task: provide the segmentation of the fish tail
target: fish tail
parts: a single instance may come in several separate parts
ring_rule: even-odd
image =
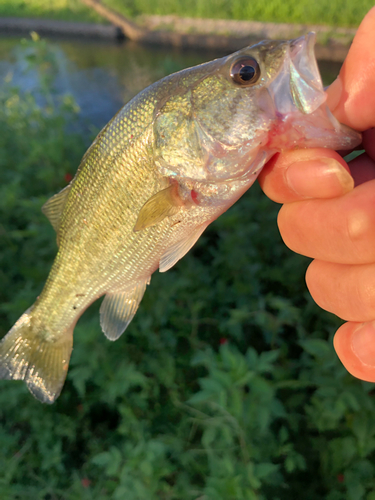
[[[55,336],[47,332],[33,320],[30,307],[20,318],[0,343],[0,379],[24,380],[31,393],[42,402],[52,404],[61,392],[66,376],[72,349],[73,340],[72,329],[63,335]]]

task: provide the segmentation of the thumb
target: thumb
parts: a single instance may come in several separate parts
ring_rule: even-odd
[[[349,52],[338,77],[327,90],[328,97],[327,102],[329,107],[335,116],[340,122],[360,131],[366,130],[375,126],[375,48],[375,6],[367,14],[360,25],[356,34]]]

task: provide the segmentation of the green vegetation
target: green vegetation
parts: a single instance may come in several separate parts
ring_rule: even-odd
[[[373,5],[373,0],[362,0],[355,2],[348,0],[332,0],[328,2],[324,0],[300,0],[296,2],[292,0],[239,0],[160,0],[156,2],[152,0],[102,0],[106,5],[128,16],[135,16],[143,14],[156,14],[160,15],[175,14],[180,16],[222,19],[253,20],[267,22],[285,23],[324,24],[334,26],[352,26],[357,27],[364,16]]]
[[[265,2],[261,0],[161,0],[102,0],[102,3],[129,17],[136,17],[140,15],[165,15],[174,14],[179,16],[223,19],[254,20],[267,22],[317,24],[324,24],[334,26],[348,26],[357,27],[366,13],[373,5],[373,0],[360,0],[356,2],[348,0],[317,0],[313,2],[309,0],[300,0],[296,2],[292,0],[269,0]],[[55,19],[91,21],[104,21],[95,12],[91,12],[80,0],[0,0],[0,16],[39,17]]]
[[[276,226],[277,206],[268,200],[255,185],[237,204],[208,228],[194,249],[168,273],[154,275],[135,318],[123,337],[111,344],[100,331],[97,304],[89,309],[77,326],[72,361],[63,393],[53,406],[42,405],[31,396],[22,382],[0,381],[0,498],[11,500],[285,500],[292,498],[338,500],[375,500],[375,403],[372,385],[353,379],[342,367],[333,350],[331,336],[339,321],[315,307],[306,290],[303,276],[308,260],[293,254],[281,243]],[[39,210],[48,197],[62,188],[76,167],[87,145],[78,133],[70,134],[78,112],[71,98],[57,99],[53,91],[54,58],[45,42],[26,42],[26,60],[39,74],[43,99],[17,91],[10,80],[1,86],[0,143],[2,181],[0,185],[0,336],[4,335],[20,315],[33,303],[45,280],[56,249],[54,232]]]
[[[13,17],[36,18],[40,18],[56,20],[88,22],[105,22],[105,20],[94,11],[85,6],[80,0],[0,0],[0,17]]]

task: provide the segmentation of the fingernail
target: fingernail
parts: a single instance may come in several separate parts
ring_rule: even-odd
[[[299,196],[303,198],[329,198],[342,195],[350,191],[354,188],[354,180],[345,168],[337,161],[331,158],[324,158],[306,161],[300,161],[292,164],[285,170],[285,179],[289,187]]]
[[[340,77],[339,75],[327,89],[326,92],[327,96],[327,100],[326,102],[331,112],[335,110],[339,103],[341,98],[343,87],[342,81]]]
[[[351,339],[351,346],[354,353],[363,364],[368,366],[375,367],[375,326],[373,321],[369,323],[365,323],[358,327],[358,329],[353,332]]]

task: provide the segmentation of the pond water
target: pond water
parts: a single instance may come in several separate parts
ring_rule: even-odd
[[[127,41],[121,42],[97,40],[61,39],[50,38],[49,41],[54,53],[56,62],[55,87],[57,94],[71,93],[81,109],[81,115],[93,128],[100,128],[131,98],[148,85],[168,74],[224,55],[223,51],[185,50],[146,46]],[[0,82],[11,79],[12,83],[24,90],[37,90],[39,83],[37,72],[27,71],[26,49],[20,44],[20,37],[0,38]],[[338,74],[340,64],[329,62],[319,62],[325,84],[330,83]]]
[[[82,116],[96,127],[102,127],[124,104],[141,90],[166,75],[187,67],[224,55],[220,53],[199,51],[181,51],[157,47],[142,46],[131,42],[108,42],[89,40],[74,40],[49,39],[56,63],[56,75],[54,86],[57,94],[71,93],[81,109]],[[39,84],[37,71],[27,71],[27,50],[21,45],[19,38],[0,38],[0,81],[3,82],[5,78],[23,90],[37,91]]]

